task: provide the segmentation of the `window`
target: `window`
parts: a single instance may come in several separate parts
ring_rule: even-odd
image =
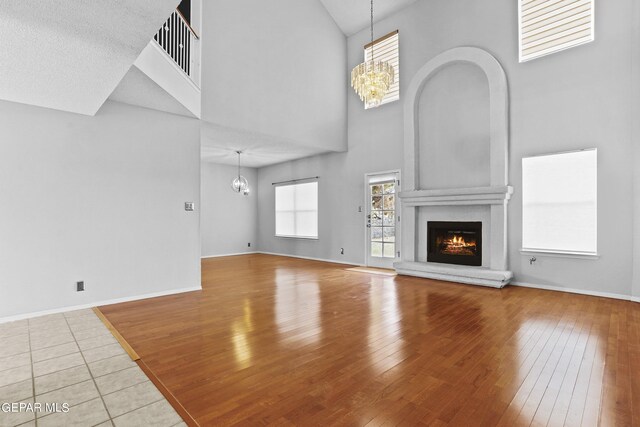
[[[283,237],[311,238],[318,239],[318,181],[289,185],[283,185],[275,187],[275,206],[276,228],[276,236]]]
[[[581,151],[524,158],[522,162],[523,172],[523,250],[595,255],[597,251],[597,149],[590,149]]]
[[[395,79],[388,92],[382,100],[380,105],[399,100],[399,82],[400,78],[399,59],[399,33],[397,30],[380,38],[372,43],[365,45],[364,50],[364,58],[365,62],[371,60],[372,54],[375,60],[379,60],[388,62],[394,67],[395,75]]]
[[[594,0],[519,0],[520,63],[539,57],[590,42],[594,40]]]

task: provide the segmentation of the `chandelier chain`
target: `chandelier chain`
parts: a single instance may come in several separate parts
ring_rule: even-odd
[[[370,5],[370,24],[371,44],[371,60],[374,61],[374,47],[373,43],[374,39],[374,0],[371,0]]]

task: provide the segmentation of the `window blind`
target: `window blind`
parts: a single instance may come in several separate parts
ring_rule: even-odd
[[[371,60],[372,54],[375,60],[379,60],[388,62],[394,67],[395,73],[395,79],[394,83],[390,88],[388,92],[382,100],[381,105],[398,100],[399,98],[399,82],[400,78],[399,57],[399,33],[397,30],[376,40],[372,43],[365,45],[364,50],[364,60],[367,61]]]
[[[284,185],[275,187],[275,234],[279,237],[318,238],[318,181],[296,184]]]
[[[519,0],[520,58],[520,63],[536,58],[589,42],[594,41],[594,0]]]
[[[522,159],[523,235],[523,250],[593,254],[597,253],[597,149],[590,149],[576,152],[563,153],[526,158]]]

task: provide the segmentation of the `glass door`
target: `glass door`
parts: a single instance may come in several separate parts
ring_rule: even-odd
[[[392,268],[397,254],[396,241],[398,216],[396,210],[396,198],[398,180],[397,173],[388,173],[381,175],[367,175],[367,218],[366,222],[367,232],[367,265],[372,267],[385,268]]]

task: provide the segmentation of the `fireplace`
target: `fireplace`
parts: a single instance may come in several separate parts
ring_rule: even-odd
[[[473,266],[482,266],[482,222],[451,222],[429,221],[427,233],[427,261],[432,262]]]

